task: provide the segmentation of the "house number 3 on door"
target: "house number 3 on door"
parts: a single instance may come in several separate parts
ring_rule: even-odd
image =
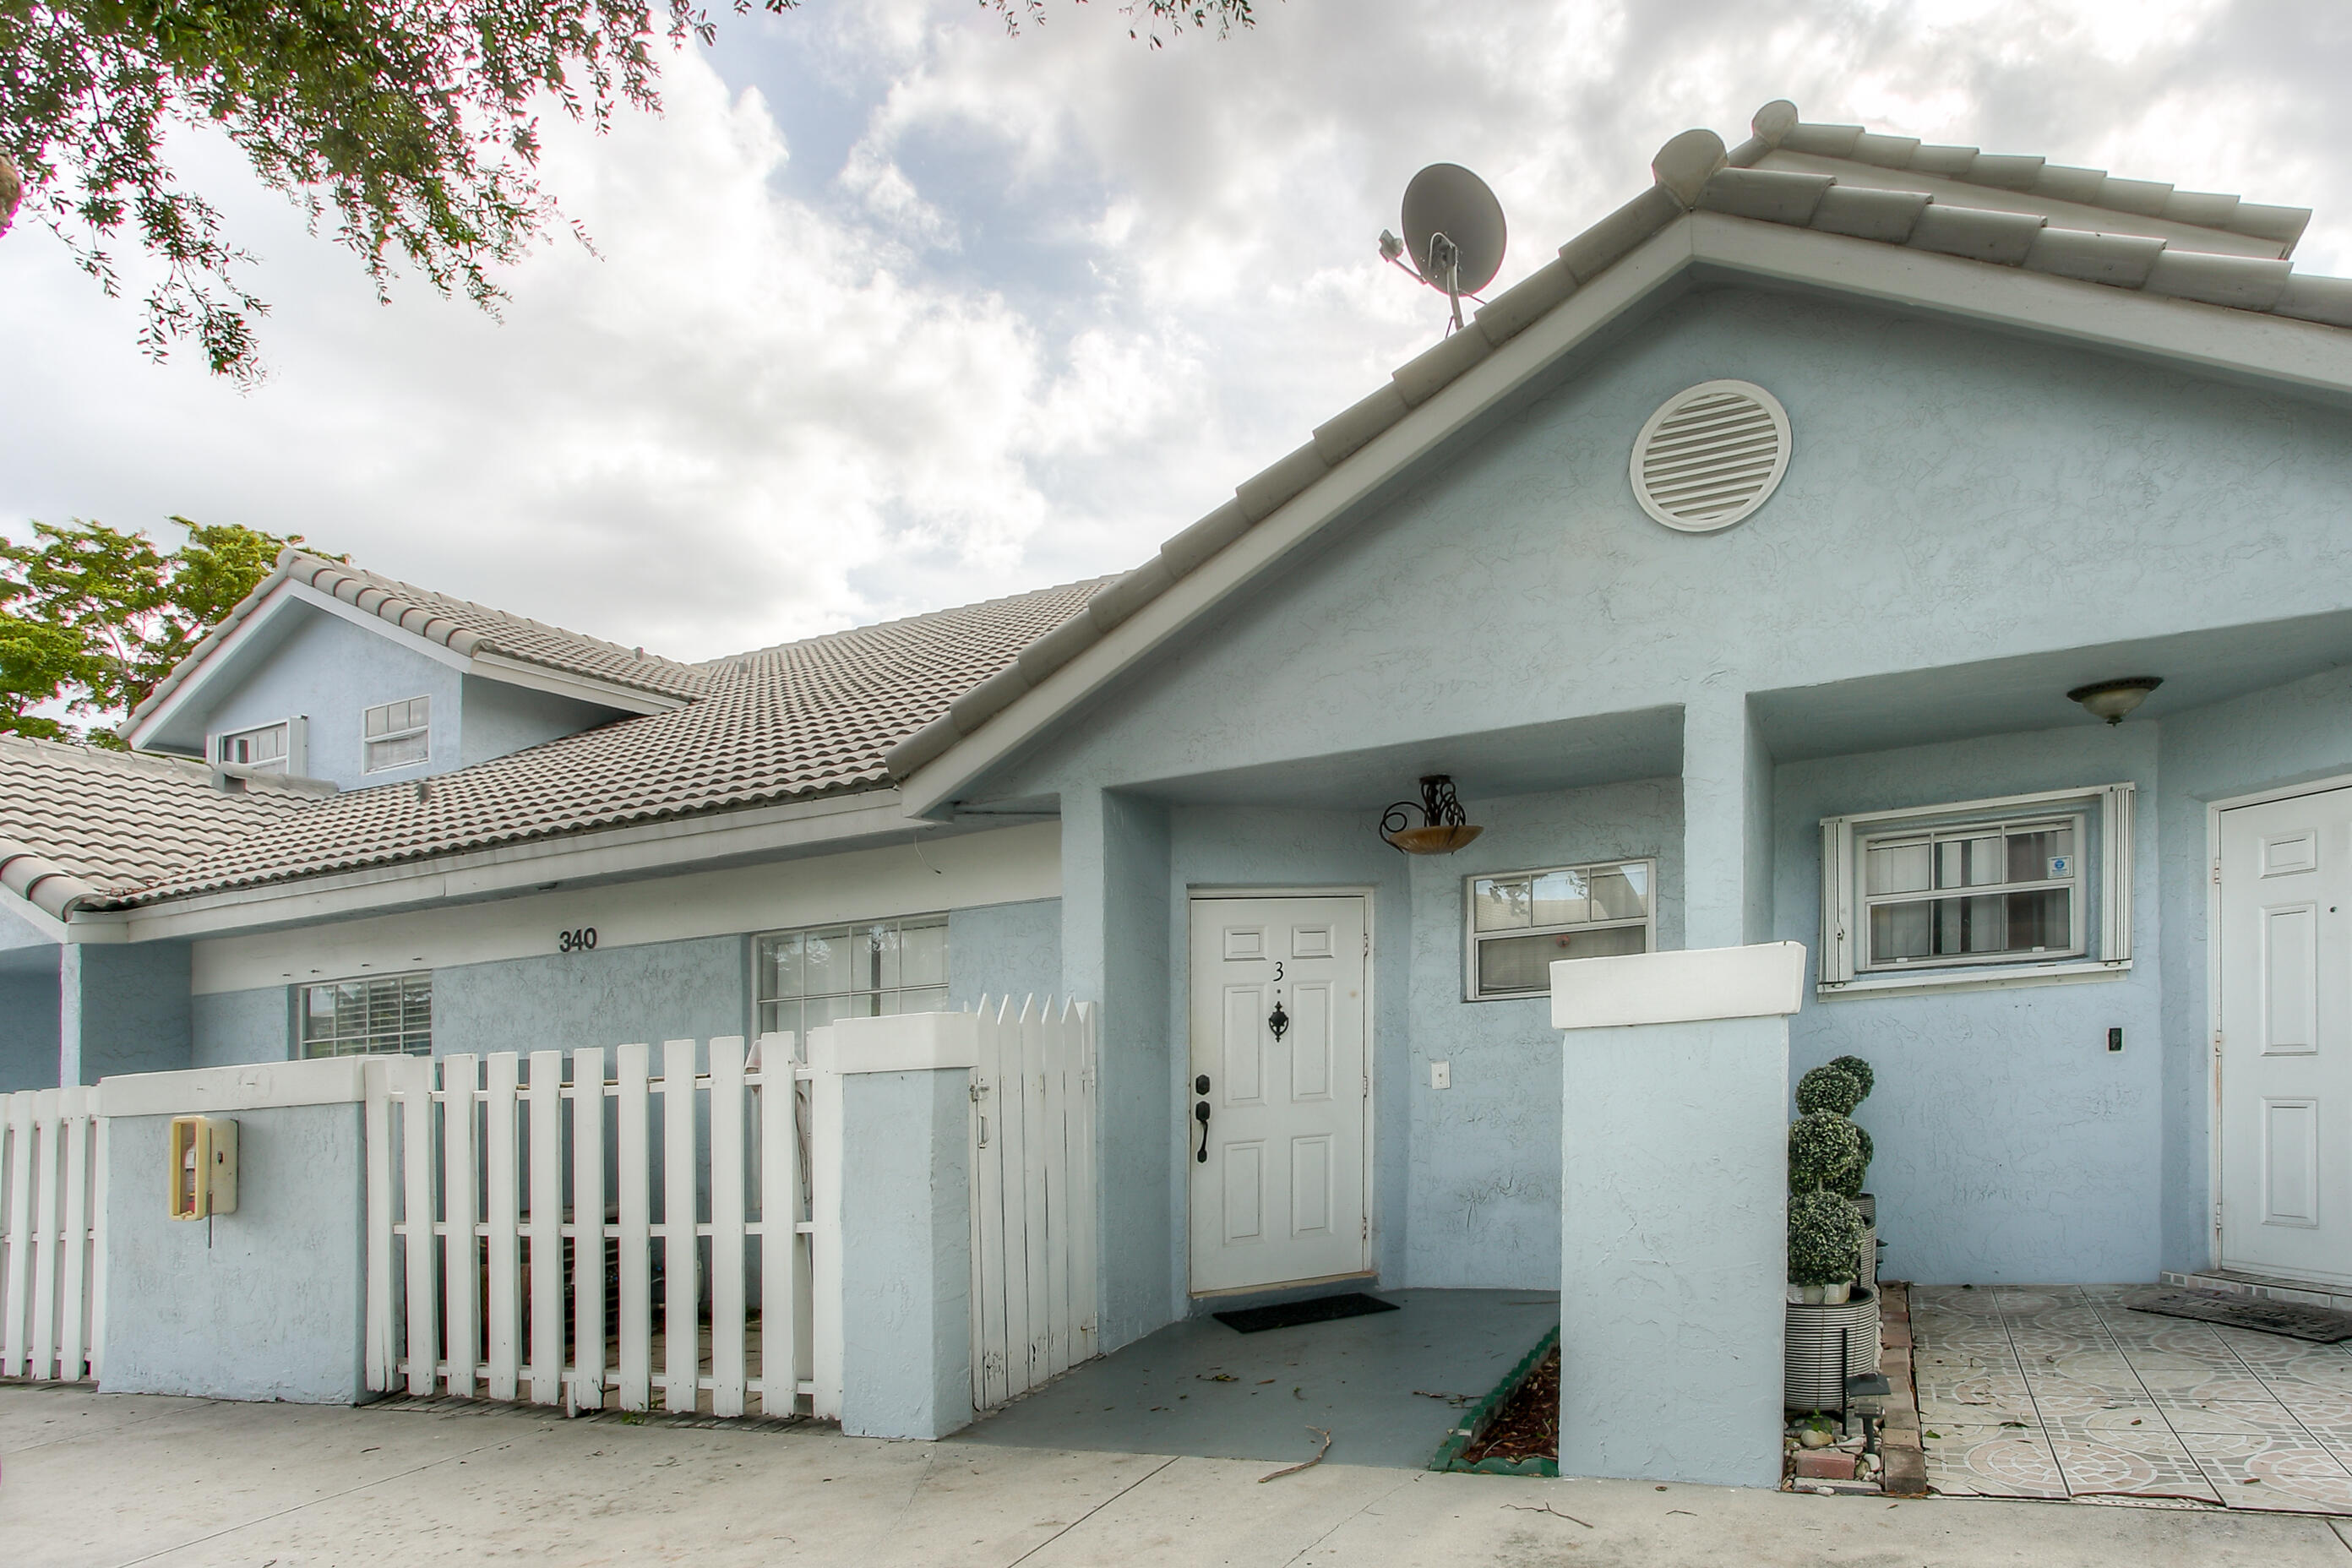
[[[558,947],[559,953],[567,953],[594,950],[597,944],[597,931],[593,926],[562,931],[559,933]]]

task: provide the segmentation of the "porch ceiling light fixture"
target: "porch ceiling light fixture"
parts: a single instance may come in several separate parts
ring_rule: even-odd
[[[2072,689],[2066,694],[2069,700],[2076,702],[2095,717],[2103,719],[2110,725],[2119,724],[2123,718],[2137,708],[2150,693],[2162,684],[2161,677],[2131,677],[2093,683]]]
[[[1380,830],[1384,840],[1402,852],[1421,855],[1449,854],[1463,848],[1481,835],[1483,827],[1469,824],[1449,775],[1427,775],[1420,778],[1421,802],[1401,801],[1391,805],[1382,815]],[[1422,826],[1412,826],[1412,815],[1417,810],[1423,817]]]

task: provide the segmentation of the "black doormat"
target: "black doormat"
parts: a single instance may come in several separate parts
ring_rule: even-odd
[[[2237,1296],[2229,1292],[2157,1289],[2127,1297],[2124,1304],[2133,1310],[2283,1335],[2317,1343],[2333,1343],[2352,1338],[2352,1312],[2277,1300]]]
[[[1337,1320],[1399,1310],[1400,1305],[1357,1291],[1272,1305],[1213,1313],[1217,1320],[1242,1333],[1253,1333],[1280,1328]]]

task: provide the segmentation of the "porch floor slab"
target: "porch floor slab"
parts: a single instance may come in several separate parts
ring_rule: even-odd
[[[1398,1311],[1243,1334],[1205,1315],[1179,1321],[1082,1367],[979,1420],[950,1442],[1024,1447],[1295,1462],[1312,1457],[1321,1440],[1308,1427],[1331,1431],[1331,1464],[1423,1469],[1466,1408],[1491,1389],[1559,1321],[1559,1295],[1538,1291],[1408,1289],[1377,1292],[1402,1308]]]
[[[2137,1312],[2124,1303],[2145,1286],[1912,1287],[1910,1331],[1928,1483],[1945,1495],[2095,1499],[2244,1510],[2352,1515],[2352,1342],[2321,1345],[2262,1331]]]

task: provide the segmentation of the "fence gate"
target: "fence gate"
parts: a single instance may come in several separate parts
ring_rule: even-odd
[[[748,1056],[741,1037],[666,1041],[656,1058],[647,1046],[373,1061],[367,1064],[368,1255],[365,1367],[371,1389],[641,1410],[696,1411],[720,1415],[794,1414],[810,1384],[807,1173],[793,1036],[769,1035]]]
[[[105,1189],[106,1121],[97,1114],[97,1090],[84,1086],[0,1095],[0,1375],[64,1382],[98,1377],[103,1331],[103,1251],[101,1237]]]
[[[1016,1014],[1009,1000],[980,1005],[979,1060],[972,1084],[972,1353],[974,1408],[987,1410],[1097,1354],[1095,1118],[1096,1013],[1090,1005],[1026,1001]]]

